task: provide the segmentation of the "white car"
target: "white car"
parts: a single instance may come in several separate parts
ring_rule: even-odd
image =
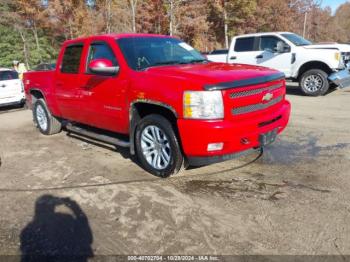
[[[23,83],[22,82],[19,78],[18,73],[14,70],[9,69],[5,68],[0,68],[0,107],[12,105],[24,105],[25,101],[25,96]]]
[[[238,63],[256,65],[272,68],[283,72],[287,78],[300,83],[301,90],[307,95],[316,96],[325,94],[328,90],[332,82],[342,87],[348,87],[350,84],[350,74],[348,69],[350,68],[350,45],[342,44],[314,44],[300,36],[289,32],[275,32],[271,33],[258,33],[233,37],[227,59],[227,63]]]

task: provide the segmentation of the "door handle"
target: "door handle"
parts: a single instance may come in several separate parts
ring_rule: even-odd
[[[5,88],[7,86],[4,84],[0,86],[3,88]]]
[[[61,87],[63,86],[63,82],[58,82],[57,81],[56,86]]]
[[[262,59],[263,57],[263,55],[260,55],[256,56],[256,59]]]
[[[238,58],[236,56],[232,56],[231,58],[230,56],[230,60],[236,60]]]

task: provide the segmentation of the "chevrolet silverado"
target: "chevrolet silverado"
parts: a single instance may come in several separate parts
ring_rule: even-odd
[[[274,141],[277,135],[285,129],[289,120],[290,104],[285,98],[286,90],[284,74],[274,70],[261,67],[239,64],[213,63],[208,61],[197,51],[189,45],[177,38],[166,36],[143,34],[109,34],[65,41],[58,57],[56,69],[51,71],[29,72],[24,75],[25,90],[28,103],[33,112],[34,121],[40,132],[45,135],[52,135],[61,131],[63,127],[68,131],[122,147],[129,147],[132,155],[136,154],[140,163],[149,172],[162,178],[176,173],[186,165],[200,166],[231,159],[239,153],[266,146]]]

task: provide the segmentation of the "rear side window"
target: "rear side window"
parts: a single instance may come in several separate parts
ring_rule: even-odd
[[[19,79],[18,73],[15,71],[0,71],[0,81],[10,80]]]
[[[118,66],[118,63],[116,57],[108,44],[103,42],[99,42],[97,43],[93,43],[91,44],[89,49],[89,53],[86,65],[88,66],[91,61],[97,59],[106,59],[110,60],[113,64],[113,66]]]
[[[254,45],[255,39],[254,37],[249,37],[245,38],[237,38],[236,41],[234,51],[239,52],[246,52],[255,51]]]
[[[80,62],[83,49],[83,45],[73,45],[75,46],[70,46],[66,47],[62,63],[61,72],[64,73],[77,74],[79,71]]]

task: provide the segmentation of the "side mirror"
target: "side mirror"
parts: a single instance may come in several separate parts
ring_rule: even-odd
[[[282,41],[278,41],[277,43],[276,52],[279,53],[287,53],[291,51],[290,46],[286,44],[286,43]]]
[[[104,75],[114,75],[118,73],[120,69],[120,67],[118,66],[114,66],[112,62],[113,61],[111,61],[107,59],[95,59],[90,62],[88,66],[89,71],[95,74]]]

